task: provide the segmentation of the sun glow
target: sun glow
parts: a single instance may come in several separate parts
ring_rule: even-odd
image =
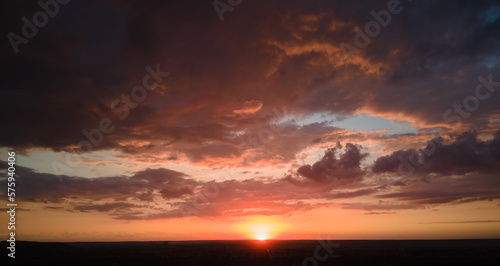
[[[243,233],[247,238],[254,239],[262,241],[275,238],[277,236],[286,229],[286,225],[279,221],[270,217],[255,217],[247,221],[241,223],[236,226],[236,231]]]
[[[263,233],[260,233],[258,234],[254,237],[258,240],[263,241],[268,239],[269,238],[267,234]]]

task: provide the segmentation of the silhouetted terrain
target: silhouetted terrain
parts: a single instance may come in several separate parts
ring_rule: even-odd
[[[6,242],[1,242],[4,253],[2,261],[8,261],[7,265],[162,265],[235,265],[240,266],[253,265],[257,266],[264,265],[302,265],[305,258],[314,257],[314,251],[319,245],[318,241],[312,240],[290,241],[275,241],[269,240],[264,242],[254,241],[207,241],[155,242],[63,243],[16,242],[16,260],[8,258],[6,252]],[[396,241],[388,240],[384,241],[372,240],[344,240],[332,242],[341,244],[328,259],[322,262],[317,261],[319,265],[498,265],[500,258],[500,240],[412,240]],[[320,257],[328,253],[322,248],[319,252]],[[316,265],[311,262],[303,265]]]

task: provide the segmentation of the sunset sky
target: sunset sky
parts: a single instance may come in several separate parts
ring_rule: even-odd
[[[19,240],[50,241],[106,241],[228,239],[395,239],[500,238],[500,1],[417,1],[237,0],[169,1],[154,0],[52,1],[52,13],[30,38],[24,24],[43,8],[35,1],[5,1],[1,2],[2,58],[0,154],[1,191],[0,222],[7,224],[7,151],[16,151],[17,236]],[[13,45],[11,32],[26,41]],[[0,231],[3,240],[9,232],[2,224]]]

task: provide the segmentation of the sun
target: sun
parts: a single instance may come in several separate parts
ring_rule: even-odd
[[[255,239],[262,241],[269,239],[269,238],[268,234],[264,233],[257,233],[259,234],[255,235]]]
[[[246,220],[236,225],[236,230],[246,236],[247,238],[261,241],[273,239],[281,233],[286,230],[286,225],[282,222],[274,218],[270,217],[253,217]]]

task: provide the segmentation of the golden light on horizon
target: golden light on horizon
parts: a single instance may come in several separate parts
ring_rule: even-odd
[[[254,217],[246,221],[236,225],[235,229],[247,237],[251,239],[261,240],[261,241],[275,238],[282,232],[286,230],[286,225],[274,218],[270,217]]]

